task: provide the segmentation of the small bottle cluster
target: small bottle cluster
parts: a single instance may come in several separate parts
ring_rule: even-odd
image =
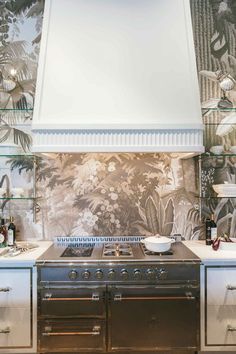
[[[0,231],[0,248],[8,246],[14,246],[16,238],[16,228],[14,222],[14,218],[11,216],[8,221],[7,219],[1,218]]]

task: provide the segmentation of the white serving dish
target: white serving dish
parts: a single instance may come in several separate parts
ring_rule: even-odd
[[[214,154],[218,155],[223,153],[224,149],[222,145],[216,145],[218,146],[213,146],[210,148],[210,152]]]
[[[212,186],[214,190],[218,195],[219,197],[226,196],[230,197],[231,196],[236,196],[236,184],[218,184],[216,185],[212,185]]]
[[[219,247],[220,250],[227,251],[236,251],[236,238],[232,238],[230,239],[234,242],[227,242],[221,241]]]
[[[223,119],[222,120],[218,126],[216,131],[216,135],[221,136],[221,137],[226,135],[230,133],[234,129],[236,128],[236,113],[234,112],[233,112],[227,116]]]
[[[165,236],[156,235],[156,236],[147,237],[144,239],[140,241],[145,244],[145,246],[149,251],[156,252],[165,252],[169,250],[171,246],[172,243],[176,241]]]

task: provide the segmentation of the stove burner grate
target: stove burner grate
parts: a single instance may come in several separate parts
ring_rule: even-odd
[[[126,243],[121,244],[113,243],[105,243],[103,249],[103,257],[117,257],[115,258],[124,257],[133,257],[133,253],[131,245]]]
[[[86,244],[80,243],[82,244],[72,244],[68,246],[62,254],[61,257],[90,257],[91,255],[95,244]]]
[[[158,252],[150,251],[146,248],[144,244],[141,244],[141,245],[144,255],[149,256],[160,256],[173,255],[173,250],[171,249],[167,251],[163,252]]]

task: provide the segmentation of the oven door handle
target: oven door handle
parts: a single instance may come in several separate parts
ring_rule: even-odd
[[[196,297],[191,294],[193,293],[186,293],[185,295],[181,296],[141,296],[122,296],[122,294],[118,293],[120,294],[114,294],[113,301],[120,301],[139,300],[156,300],[160,301],[171,300],[196,300]]]
[[[91,336],[89,335],[96,336],[97,336],[101,334],[101,327],[99,326],[94,326],[92,330],[90,331],[84,331],[66,332],[43,332],[42,335],[45,336],[74,336],[85,335]]]
[[[52,297],[52,295],[51,293],[47,293],[42,299],[42,301],[99,301],[100,299],[100,297],[98,293],[93,293],[91,297]]]

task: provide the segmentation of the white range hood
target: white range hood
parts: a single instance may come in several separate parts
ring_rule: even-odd
[[[142,152],[174,151],[183,152],[203,152],[201,111],[195,57],[189,0],[46,0],[33,120],[33,152],[40,152],[121,152],[125,151]]]

